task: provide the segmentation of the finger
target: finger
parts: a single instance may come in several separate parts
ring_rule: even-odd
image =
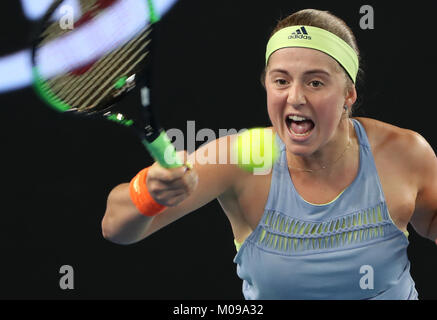
[[[169,168],[164,168],[157,163],[152,166],[152,167],[148,174],[148,179],[153,180],[155,179],[160,181],[167,182],[171,182],[176,180],[182,178],[186,171],[185,167],[172,168],[168,169]]]
[[[188,196],[187,193],[183,192],[179,190],[170,190],[172,191],[167,191],[161,192],[154,197],[155,201],[159,203],[160,204],[167,206],[174,206],[184,200]]]
[[[183,177],[184,184],[187,186],[187,191],[190,193],[197,187],[198,183],[198,175],[196,170],[191,169],[190,171],[189,169]]]
[[[184,193],[178,196],[172,197],[168,202],[167,206],[169,207],[173,207],[178,205],[185,200],[188,196],[188,194]]]
[[[190,193],[196,188],[198,181],[198,176],[196,170],[188,170],[184,176],[178,179],[171,181],[165,181],[156,179],[149,181],[149,185],[150,189],[154,191],[161,190],[165,191],[166,190],[179,190]]]
[[[154,192],[158,192],[171,191],[179,190],[183,192],[188,192],[189,188],[188,184],[181,178],[180,179],[170,182],[158,180],[153,180],[149,182],[150,189]]]

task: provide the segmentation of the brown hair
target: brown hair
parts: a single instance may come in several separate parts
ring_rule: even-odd
[[[279,21],[270,36],[270,37],[278,31],[284,28],[297,25],[303,25],[317,27],[330,32],[338,36],[353,48],[357,54],[357,55],[360,62],[360,54],[355,36],[352,31],[343,20],[327,11],[322,11],[314,9],[305,9],[294,13]],[[360,68],[358,72],[356,83],[361,82],[363,75],[363,70]],[[345,74],[348,82],[347,89],[354,85],[345,70]],[[266,67],[265,67],[262,74],[261,81],[264,87],[265,85]]]

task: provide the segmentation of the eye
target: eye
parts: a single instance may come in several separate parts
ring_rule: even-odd
[[[274,80],[274,83],[278,85],[278,86],[282,86],[287,85],[288,82],[286,80],[282,79],[278,79]]]
[[[317,80],[314,80],[310,82],[310,86],[314,88],[319,88],[323,86],[324,85],[321,81]]]

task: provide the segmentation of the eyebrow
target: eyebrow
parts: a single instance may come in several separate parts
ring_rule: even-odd
[[[325,70],[321,69],[312,69],[304,72],[304,75],[319,74],[324,74],[328,76],[332,75],[331,74]],[[289,75],[288,71],[284,69],[277,68],[270,71],[269,70],[269,74],[276,72],[282,73],[288,75]]]

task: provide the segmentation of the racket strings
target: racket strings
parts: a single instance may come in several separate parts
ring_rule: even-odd
[[[148,42],[137,48],[132,48],[128,51],[120,50],[116,56],[111,59],[106,59],[106,63],[102,63],[103,67],[101,68],[101,72],[94,77],[90,76],[88,82],[93,82],[93,84],[86,87],[81,93],[76,95],[76,99],[72,100],[73,105],[81,106],[80,109],[86,109],[95,108],[103,100],[107,97],[111,97],[109,92],[114,91],[114,84],[120,77],[128,75],[146,56],[146,52],[138,57],[139,54],[144,51],[148,43]]]
[[[150,28],[146,28],[133,39],[121,47],[103,57],[92,66],[88,71],[81,75],[66,74],[55,77],[47,82],[51,90],[57,96],[68,104],[82,111],[94,108],[98,108],[101,103],[103,106],[105,101],[113,98],[113,96],[117,91],[114,87],[115,82],[122,77],[127,77],[136,73],[134,69],[139,69],[139,65],[144,61],[148,54],[147,47],[151,41],[147,39],[150,33]]]
[[[90,96],[83,104],[86,108],[92,108],[96,107],[102,100],[110,94],[110,92],[114,90],[113,86],[114,80],[116,80],[117,75],[121,75],[120,70],[124,70],[123,74],[128,74],[141,62],[145,59],[148,53],[146,52],[138,56],[136,55],[132,57],[116,70],[112,69],[112,70],[116,71],[99,89],[94,91],[93,95]],[[101,92],[105,89],[103,88],[108,88],[103,92]],[[89,104],[93,101],[93,105]],[[125,68],[128,66],[127,71]],[[138,53],[142,51],[137,51]],[[132,60],[137,59],[134,61]],[[92,100],[97,99],[94,101]],[[89,107],[86,106],[90,105]]]
[[[98,73],[86,75],[86,86],[81,87],[86,91],[80,91],[83,92],[71,100],[74,105],[78,105],[85,106],[82,108],[91,108],[96,106],[104,98],[108,96],[109,92],[113,89],[113,85],[118,78],[128,75],[133,68],[135,66],[145,58],[138,59],[131,69],[126,70],[126,65],[134,59],[135,59],[140,52],[144,51],[149,43],[149,40],[140,45],[149,33],[145,33],[136,38],[129,43],[106,58],[99,63],[101,67],[99,68]],[[96,97],[97,94],[101,94],[102,88],[108,88],[105,94],[101,95],[99,101],[95,101],[92,106],[90,106],[91,100]],[[119,68],[119,63],[127,60],[130,59],[120,67]],[[89,95],[89,99],[84,102],[81,100]]]
[[[39,44],[38,48],[42,47],[46,44],[57,38],[64,36],[66,34],[72,30],[62,28],[60,22],[54,22],[49,25],[42,34],[42,39],[40,43]]]
[[[105,76],[104,72],[110,61],[114,61],[120,58],[119,55],[124,50],[117,50],[104,57],[101,61],[94,64],[88,72],[83,75],[73,75],[71,74],[63,75],[60,77],[55,78],[48,83],[52,86],[54,92],[59,95],[63,99],[67,100],[71,103],[74,103],[76,99],[83,95],[82,91],[86,89],[90,84],[94,83],[94,87],[100,83],[98,80]]]
[[[98,0],[91,1],[89,0],[80,0],[80,5],[82,12],[88,12],[95,9],[96,8],[96,4]]]

